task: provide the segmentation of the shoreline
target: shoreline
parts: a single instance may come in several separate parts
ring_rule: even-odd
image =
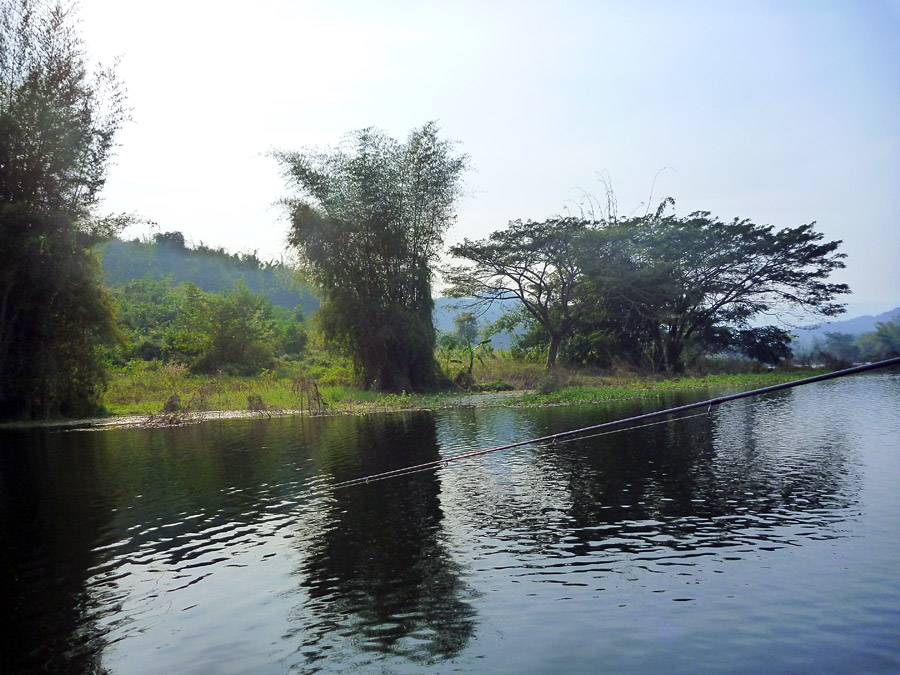
[[[310,417],[321,417],[383,413],[412,412],[463,407],[502,405],[504,399],[521,397],[526,391],[511,391],[499,393],[472,392],[458,395],[455,400],[449,399],[438,406],[414,405],[396,407],[377,403],[359,403],[355,406],[337,406],[317,412],[303,409],[285,409],[274,407],[263,410],[231,410],[187,411],[182,412],[139,415],[116,415],[105,417],[0,422],[0,430],[23,431],[43,430],[56,431],[101,431],[128,428],[167,428],[187,426],[212,421],[239,419],[268,419],[304,415]]]
[[[388,393],[383,399],[326,403],[315,409],[284,407],[263,404],[261,408],[242,408],[210,410],[189,410],[172,412],[111,414],[107,416],[90,418],[12,421],[0,423],[0,431],[48,430],[53,431],[97,431],[127,428],[164,428],[186,426],[211,421],[238,419],[267,419],[299,415],[314,417],[437,410],[464,407],[485,407],[515,405],[530,407],[575,405],[595,405],[613,401],[654,397],[676,390],[724,389],[737,390],[798,380],[812,373],[794,370],[780,373],[752,374],[656,381],[634,381],[625,385],[569,386],[543,395],[530,389],[498,392],[471,392],[459,391],[436,396],[403,394],[402,398]]]

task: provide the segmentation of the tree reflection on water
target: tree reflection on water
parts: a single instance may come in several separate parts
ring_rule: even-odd
[[[66,438],[40,433],[7,433],[0,442],[0,604],[0,669],[4,672],[104,672],[99,662],[106,640],[94,621],[84,619],[91,602],[85,591],[90,568],[97,558],[92,551],[112,521],[110,512],[91,507],[104,501],[101,460],[91,451],[91,439],[77,435]]]
[[[460,569],[443,542],[439,476],[432,470],[399,478],[335,490],[326,504],[325,528],[310,531],[301,545],[303,559],[300,574],[311,601],[297,610],[298,634],[302,643],[301,651],[313,662],[337,639],[353,641],[363,651],[402,656],[416,662],[428,663],[460,654],[474,631],[475,611],[466,599],[472,595],[461,579]],[[355,417],[351,440],[344,434],[334,441],[324,438],[323,456],[336,459],[323,468],[340,481],[439,459],[435,422],[429,414]],[[349,445],[359,450],[352,461],[340,461]]]
[[[786,546],[800,537],[826,538],[840,535],[839,526],[858,499],[861,469],[844,431],[836,424],[821,424],[814,435],[784,417],[801,414],[809,393],[785,392],[756,401],[737,401],[707,415],[552,444],[547,442],[476,460],[477,464],[454,468],[450,503],[465,502],[459,517],[468,527],[532,554],[579,554],[601,566],[625,553],[650,552],[675,557],[710,548]],[[498,433],[498,420],[505,411],[478,411],[483,428],[492,430],[484,436],[472,435],[471,445],[486,447],[533,437],[541,437],[604,421],[596,418],[597,409],[544,408],[516,416],[517,428]],[[689,402],[681,396],[660,402],[634,403],[599,412],[613,419]],[[448,425],[457,428],[465,412],[453,411],[443,415]]]

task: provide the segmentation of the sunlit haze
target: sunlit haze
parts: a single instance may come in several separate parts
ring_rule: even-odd
[[[515,218],[540,220],[565,212],[578,213],[588,194],[605,200],[605,182],[613,187],[620,215],[641,213],[667,195],[676,198],[678,215],[705,209],[724,220],[737,216],[781,228],[815,221],[828,239],[843,239],[849,267],[834,279],[851,284],[856,313],[887,310],[900,302],[900,6],[896,0],[789,2],[314,2],[259,0],[253,3],[81,0],[82,33],[94,57],[106,63],[121,55],[119,72],[128,89],[134,119],[119,135],[120,147],[105,190],[104,210],[133,212],[156,223],[160,231],[181,230],[189,241],[275,258],[284,258],[287,224],[276,202],[287,190],[269,150],[336,144],[346,132],[373,125],[398,138],[431,119],[472,158],[467,193],[445,243],[486,236]],[[125,232],[128,237],[151,233],[147,226]]]

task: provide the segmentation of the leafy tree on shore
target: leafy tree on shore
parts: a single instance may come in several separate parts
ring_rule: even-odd
[[[846,367],[852,364],[867,361],[876,361],[900,356],[900,320],[896,319],[877,323],[875,330],[857,335],[835,332],[826,332],[823,340],[816,340],[800,357],[805,361],[823,362],[833,367]]]
[[[455,336],[461,343],[465,344],[466,342],[475,343],[478,338],[478,321],[476,316],[471,312],[460,312],[453,320],[455,330],[454,332]]]
[[[689,349],[692,357],[720,346],[722,329],[747,330],[751,318],[794,309],[823,316],[833,316],[844,311],[843,305],[834,301],[836,296],[850,292],[847,285],[828,282],[831,272],[844,267],[845,254],[836,252],[841,241],[822,242],[824,236],[813,229],[814,223],[777,230],[772,225],[761,226],[747,220],[720,221],[706,212],[696,212],[682,218],[662,214],[662,207],[656,214],[615,223],[605,235],[604,245],[612,235],[614,248],[585,246],[585,270],[593,285],[595,295],[607,297],[627,312],[637,337],[654,370],[681,372]],[[769,333],[770,337],[781,340],[781,334]],[[602,253],[613,249],[614,256]]]
[[[117,219],[99,220],[93,217],[118,129],[127,118],[122,87],[112,70],[99,70],[91,77],[84,45],[76,30],[76,19],[67,6],[31,0],[0,0],[0,417],[90,413],[97,407],[103,387],[103,370],[99,361],[99,345],[115,337],[111,306],[100,282],[99,267],[92,249],[116,230]]]
[[[306,275],[319,287],[322,298],[319,321],[327,338],[347,350],[353,357],[357,379],[362,386],[391,390],[430,388],[436,384],[439,371],[434,355],[436,337],[432,316],[432,270],[442,249],[443,235],[452,222],[467,158],[453,153],[453,144],[439,138],[435,122],[412,131],[405,142],[399,142],[372,128],[350,133],[339,148],[273,153],[296,196],[285,200],[291,219],[289,242],[299,253]]]
[[[792,309],[831,317],[844,309],[834,298],[850,291],[846,285],[828,282],[829,274],[844,266],[839,240],[822,243],[823,235],[813,230],[813,224],[779,230],[738,219],[723,223],[704,211],[681,218],[665,213],[672,200],[664,200],[656,211],[639,218],[588,221],[564,217],[542,223],[516,222],[478,242],[465,241],[450,250],[453,255],[468,260],[469,264],[448,270],[449,295],[489,301],[517,297],[533,325],[520,340],[520,344],[547,348],[547,369],[552,368],[560,352],[570,361],[608,365],[617,360],[656,371],[681,372],[696,356],[731,348],[770,363],[789,356],[789,335],[778,327],[750,328],[753,318]]]
[[[467,261],[467,264],[451,267],[445,273],[449,286],[445,293],[451,297],[475,299],[479,304],[514,298],[519,300],[528,316],[536,322],[548,337],[547,370],[554,368],[559,349],[565,339],[573,333],[580,320],[593,305],[595,299],[584,292],[587,281],[582,269],[582,252],[586,233],[598,226],[597,222],[574,218],[557,218],[543,222],[511,221],[506,229],[494,232],[485,240],[473,241],[467,240],[450,248],[450,255]]]
[[[211,309],[210,343],[207,351],[192,367],[199,372],[213,372],[225,368],[241,375],[257,374],[264,368],[271,366],[274,359],[275,342],[277,334],[272,303],[263,296],[251,293],[245,285],[238,281],[232,291],[216,297]]]
[[[860,341],[860,351],[872,360],[880,360],[900,356],[900,322],[894,321],[876,323],[876,330],[861,337]]]

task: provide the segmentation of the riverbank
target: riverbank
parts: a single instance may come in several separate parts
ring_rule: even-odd
[[[357,401],[352,398],[335,405],[323,405],[317,409],[301,408],[285,408],[256,403],[246,409],[213,409],[199,410],[183,409],[179,411],[138,414],[110,414],[106,416],[77,419],[61,418],[57,419],[1,422],[0,429],[99,430],[136,427],[149,428],[181,426],[217,420],[254,418],[261,419],[299,415],[315,416],[354,415],[407,411],[420,411],[479,406],[516,405],[504,399],[519,399],[527,393],[523,391],[511,391],[502,393],[482,392],[455,392],[431,395],[385,394],[377,395],[370,400]]]
[[[589,404],[617,400],[657,397],[674,390],[714,390],[717,396],[724,391],[738,391],[784,383],[827,372],[822,370],[798,370],[661,379],[602,376],[571,378],[575,383],[545,392],[533,390],[491,391],[452,391],[433,394],[387,393],[358,390],[343,385],[319,387],[313,382],[271,377],[239,378],[215,376],[199,377],[176,373],[162,373],[163,378],[146,378],[112,382],[107,394],[107,415],[91,419],[9,423],[0,425],[5,428],[106,429],[128,427],[159,427],[195,424],[213,420],[247,418],[267,418],[291,415],[353,415],[416,410],[433,410],[472,406],[532,406]],[[124,392],[130,392],[130,400],[123,401]]]

